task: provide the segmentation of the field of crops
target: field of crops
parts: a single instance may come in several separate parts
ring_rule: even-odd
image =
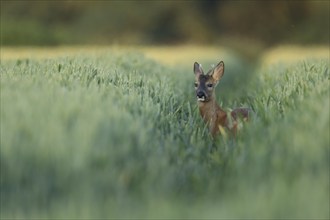
[[[20,54],[20,49],[7,49],[2,52],[1,69],[1,192],[1,218],[198,218],[302,218],[306,219],[329,218],[329,91],[329,55],[311,56],[288,62],[249,63],[235,54],[223,49],[182,48],[174,52],[164,49],[134,49],[103,48],[99,49],[39,51],[30,56]],[[217,89],[217,99],[225,109],[243,106],[252,108],[255,113],[249,124],[244,124],[236,140],[224,135],[213,141],[199,115],[194,94],[193,61],[199,61],[206,70],[222,59],[226,66],[225,74]]]

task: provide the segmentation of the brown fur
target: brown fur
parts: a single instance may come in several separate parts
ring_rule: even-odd
[[[250,109],[246,108],[237,108],[230,112],[230,119],[226,112],[216,103],[215,92],[215,88],[222,77],[224,73],[224,63],[221,61],[216,67],[211,70],[205,75],[200,65],[195,61],[194,67],[194,71],[196,79],[195,85],[196,95],[198,99],[198,103],[200,114],[204,121],[208,124],[210,132],[214,138],[219,132],[220,134],[221,127],[230,130],[233,134],[235,136],[237,132],[238,119],[241,118],[245,121],[248,121]]]

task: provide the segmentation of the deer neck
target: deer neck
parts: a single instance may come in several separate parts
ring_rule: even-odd
[[[211,133],[214,138],[219,132],[219,126],[226,127],[227,123],[226,122],[227,115],[225,111],[215,102],[215,98],[212,98],[210,101],[206,102],[199,102],[199,108],[201,116],[208,125]]]
[[[202,117],[206,122],[216,122],[219,114],[224,115],[226,115],[226,112],[223,110],[221,108],[216,102],[215,99],[214,95],[208,102],[198,102],[199,110]]]

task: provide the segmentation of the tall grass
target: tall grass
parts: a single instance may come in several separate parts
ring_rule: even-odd
[[[101,55],[83,55],[71,57],[39,60],[14,60],[1,62],[1,218],[42,218],[46,217],[61,218],[149,217],[244,218],[329,218],[329,63],[323,60],[309,60],[292,65],[275,65],[254,72],[236,57],[227,57],[225,79],[219,84],[218,99],[225,107],[248,106],[256,112],[250,123],[244,125],[237,140],[221,137],[213,142],[199,115],[193,92],[193,74],[190,66],[165,66],[146,58],[140,53],[123,53],[110,51]]]

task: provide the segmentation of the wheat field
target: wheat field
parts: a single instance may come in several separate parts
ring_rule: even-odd
[[[72,218],[216,218],[329,219],[329,213],[329,57],[324,48],[311,49],[284,47],[272,49],[261,54],[253,65],[229,49],[197,46],[165,47],[91,47],[28,48],[1,48],[1,215],[1,219]],[[225,74],[217,89],[217,100],[226,110],[242,106],[253,108],[254,115],[250,122],[243,125],[237,139],[224,136],[212,140],[198,112],[193,88],[194,78],[192,67],[194,61],[199,61],[206,70],[220,60],[224,60],[226,67]]]

